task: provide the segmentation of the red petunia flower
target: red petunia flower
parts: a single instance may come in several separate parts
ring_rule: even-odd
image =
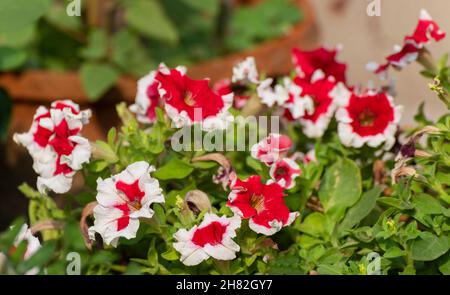
[[[232,184],[231,191],[228,197],[227,205],[238,215],[245,219],[249,219],[249,226],[253,231],[267,235],[272,235],[279,231],[284,227],[290,225],[295,219],[299,215],[298,212],[290,212],[284,201],[283,189],[278,183],[262,184],[260,176],[255,175],[250,177],[244,182],[237,178]]]
[[[289,150],[292,146],[292,142],[290,138],[284,135],[272,133],[267,137],[263,139],[258,143],[252,146],[251,151],[252,157],[262,162],[269,166],[274,162],[283,157]]]
[[[341,102],[341,106],[336,113],[336,118],[339,123],[338,128],[338,133],[341,141],[344,145],[359,148],[366,144],[371,147],[377,147],[383,143],[385,144],[385,149],[390,149],[395,142],[395,136],[401,116],[402,110],[402,106],[395,106],[391,96],[382,92],[367,91],[362,94],[357,94],[353,92],[348,92]]]
[[[191,125],[196,123],[200,123],[203,130],[225,129],[231,119],[227,109],[231,106],[232,98],[232,94],[221,96],[217,94],[210,88],[208,79],[196,80],[190,78],[178,69],[160,69],[155,78],[159,83],[159,94],[164,100],[166,112],[177,128]]]
[[[300,77],[310,81],[313,75],[317,70],[321,70],[326,77],[333,77],[338,82],[346,83],[346,64],[338,62],[336,59],[336,56],[339,51],[339,48],[333,50],[329,50],[323,47],[310,51],[303,51],[299,49],[295,48],[292,51],[292,55],[294,64],[295,64]]]
[[[272,164],[270,168],[270,176],[272,179],[272,181],[278,183],[282,187],[286,189],[290,189],[295,186],[295,180],[301,173],[300,167],[298,165],[295,161],[289,158],[284,158],[279,160]]]

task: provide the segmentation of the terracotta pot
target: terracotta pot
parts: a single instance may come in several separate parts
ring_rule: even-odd
[[[188,72],[191,77],[198,78],[209,77],[213,82],[219,79],[228,77],[234,64],[248,56],[254,56],[257,62],[259,71],[265,72],[269,75],[276,75],[285,74],[292,70],[291,55],[291,48],[295,47],[310,48],[316,45],[317,30],[314,22],[315,17],[309,0],[296,0],[296,4],[303,12],[304,16],[302,21],[293,27],[291,32],[287,35],[261,44],[252,49],[211,60],[189,67]],[[31,124],[32,116],[38,104],[48,104],[55,99],[71,99],[82,105],[90,104],[81,84],[78,72],[57,72],[42,70],[30,70],[20,73],[6,73],[0,74],[0,87],[4,88],[14,100],[13,114],[10,128],[11,132],[21,132],[27,130]],[[124,76],[119,78],[117,84],[97,103],[90,106],[94,111],[93,121],[89,124],[84,132],[89,139],[95,139],[104,138],[107,130],[117,122],[114,110],[114,106],[118,101],[123,100],[130,102],[134,101],[136,90],[136,79]]]

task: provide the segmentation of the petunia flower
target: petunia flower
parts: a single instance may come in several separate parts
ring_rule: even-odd
[[[156,119],[155,109],[162,104],[158,89],[159,83],[155,78],[157,73],[159,69],[168,69],[162,62],[159,66],[158,70],[151,71],[150,73],[138,80],[137,85],[137,92],[134,104],[129,107],[131,111],[137,115],[137,120],[142,123],[153,123]],[[186,70],[180,66],[179,71],[184,71]]]
[[[288,97],[285,101],[283,106],[289,113],[292,119],[298,119],[307,115],[313,115],[315,107],[314,104],[314,100],[308,95],[303,95],[303,89],[298,85],[288,78],[285,82],[286,87],[288,90]]]
[[[95,239],[95,232],[99,233],[106,244],[116,247],[120,236],[129,239],[135,238],[140,224],[139,218],[151,218],[155,212],[149,207],[154,203],[164,203],[164,198],[158,181],[150,176],[151,172],[155,171],[154,167],[143,161],[139,161],[130,165],[122,172],[104,180],[100,178],[97,181],[97,195],[96,197],[98,204],[94,209],[94,225],[89,230],[90,239]]]
[[[336,58],[337,53],[340,51],[340,47],[335,49],[329,50],[323,47],[321,47],[311,51],[303,51],[299,49],[295,48],[292,51],[292,58],[294,63],[296,67],[297,72],[300,77],[306,80],[310,80],[313,76],[316,71],[320,70],[324,73],[325,77],[334,77],[335,81],[339,82],[346,83],[346,64],[338,62]]]
[[[303,163],[306,165],[312,162],[317,162],[316,153],[314,148],[311,148],[303,157]]]
[[[80,136],[80,132],[84,124],[87,124],[91,114],[89,110],[85,111],[80,111],[78,105],[68,100],[52,102],[50,110],[42,106],[38,108],[33,120],[32,126],[28,132],[14,135],[14,140],[18,143],[26,147],[33,159],[33,168],[39,175],[37,183],[38,190],[42,193],[51,190],[57,193],[66,193],[70,188],[72,183],[72,179],[76,171],[81,169],[83,164],[88,162],[91,154],[91,149],[88,140]]]
[[[9,249],[9,254],[13,254],[22,242],[25,241],[26,243],[26,249],[24,254],[22,258],[24,261],[27,260],[37,252],[41,247],[39,239],[33,235],[27,224],[23,224],[19,232],[15,238],[11,249]],[[27,275],[35,275],[39,273],[39,268],[35,267],[24,273]],[[5,259],[5,255],[2,253],[0,253],[0,260]]]
[[[232,72],[233,72],[232,81],[233,83],[248,84],[259,84],[259,75],[256,66],[254,57],[247,57],[247,58],[239,63],[233,67]]]
[[[272,179],[267,183],[276,182],[282,187],[286,189],[292,189],[295,185],[295,178],[301,175],[301,171],[299,165],[293,160],[289,158],[283,158],[273,163],[271,167],[269,173]]]
[[[386,93],[369,90],[361,94],[357,94],[349,91],[340,102],[340,107],[336,113],[336,118],[338,122],[338,133],[341,141],[344,145],[359,148],[366,144],[371,147],[377,147],[383,143],[386,150],[390,149],[395,142],[395,136],[401,116],[403,107],[394,105],[393,98]]]
[[[187,266],[192,266],[197,265],[211,257],[218,260],[231,260],[236,258],[236,254],[240,249],[239,245],[232,240],[236,235],[236,230],[241,226],[241,219],[236,216],[229,218],[225,216],[220,217],[211,213],[206,213],[202,222],[189,230],[183,229],[178,230],[174,235],[176,242],[172,245],[181,255],[180,261]]]
[[[291,139],[287,136],[279,134],[273,133],[267,137],[263,139],[259,142],[253,145],[251,149],[251,153],[252,157],[262,162],[269,166],[274,162],[283,157],[288,151],[292,147],[292,143]]]
[[[446,33],[442,31],[437,23],[436,23],[425,9],[422,9],[420,13],[419,21],[413,34],[405,37],[405,43],[410,43],[418,48],[422,48],[426,45],[430,43],[432,39],[437,42],[446,37]]]
[[[342,89],[346,89],[343,83],[336,83],[333,77],[325,77],[324,73],[320,70],[317,70],[313,75],[310,81],[297,77],[293,80],[302,90],[301,97],[312,100],[314,105],[314,110],[312,113],[310,110],[306,112],[296,120],[302,125],[303,132],[310,138],[318,138],[322,136],[327,129],[337,107],[336,101],[342,94]],[[295,120],[294,114],[291,113],[291,109],[288,104],[285,113],[285,117],[290,120]]]
[[[436,22],[431,17],[426,10],[421,10],[419,21],[415,29],[413,34],[405,37],[403,45],[394,47],[394,53],[386,57],[387,62],[380,65],[376,63],[372,62],[367,65],[367,69],[379,75],[383,79],[385,79],[389,67],[392,66],[397,69],[401,69],[413,62],[417,60],[422,49],[433,40],[437,42],[446,37],[446,33],[442,31]]]
[[[209,86],[209,79],[197,80],[189,78],[184,72],[179,69],[160,69],[154,79],[159,82],[159,94],[164,100],[165,111],[177,128],[192,125],[196,123],[200,123],[203,130],[208,131],[216,129],[225,129],[232,118],[228,111],[233,99],[233,94],[221,95],[216,94]]]
[[[246,86],[237,83],[233,83],[228,79],[223,79],[218,81],[213,85],[213,89],[218,95],[223,96],[233,94],[233,108],[240,109],[244,107],[250,97],[244,93],[248,90]]]
[[[228,199],[227,205],[231,210],[244,219],[249,219],[249,227],[257,233],[261,233],[265,235],[272,235],[279,231],[284,227],[289,226],[299,214],[298,212],[290,212],[285,203],[283,189],[278,183],[262,184],[260,176],[254,175],[244,181],[237,179],[233,182]]]

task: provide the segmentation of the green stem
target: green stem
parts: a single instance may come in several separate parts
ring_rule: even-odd
[[[220,274],[225,275],[229,275],[231,274],[230,265],[230,261],[227,261],[214,259],[214,265],[215,265],[217,270],[218,270]]]

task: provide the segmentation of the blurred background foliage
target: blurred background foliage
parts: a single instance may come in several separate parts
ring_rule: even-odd
[[[80,70],[82,85],[93,102],[99,98],[114,85],[120,75],[124,74],[139,77],[144,75],[163,61],[171,66],[180,64],[189,65],[230,53],[247,49],[258,43],[287,33],[291,26],[302,19],[301,13],[292,0],[266,0],[256,1],[208,0],[81,0],[81,17],[69,16],[66,11],[67,6],[75,1],[63,0],[1,0],[0,5],[0,72],[19,71],[26,69],[45,69],[55,71]],[[246,6],[246,2],[257,2]]]

